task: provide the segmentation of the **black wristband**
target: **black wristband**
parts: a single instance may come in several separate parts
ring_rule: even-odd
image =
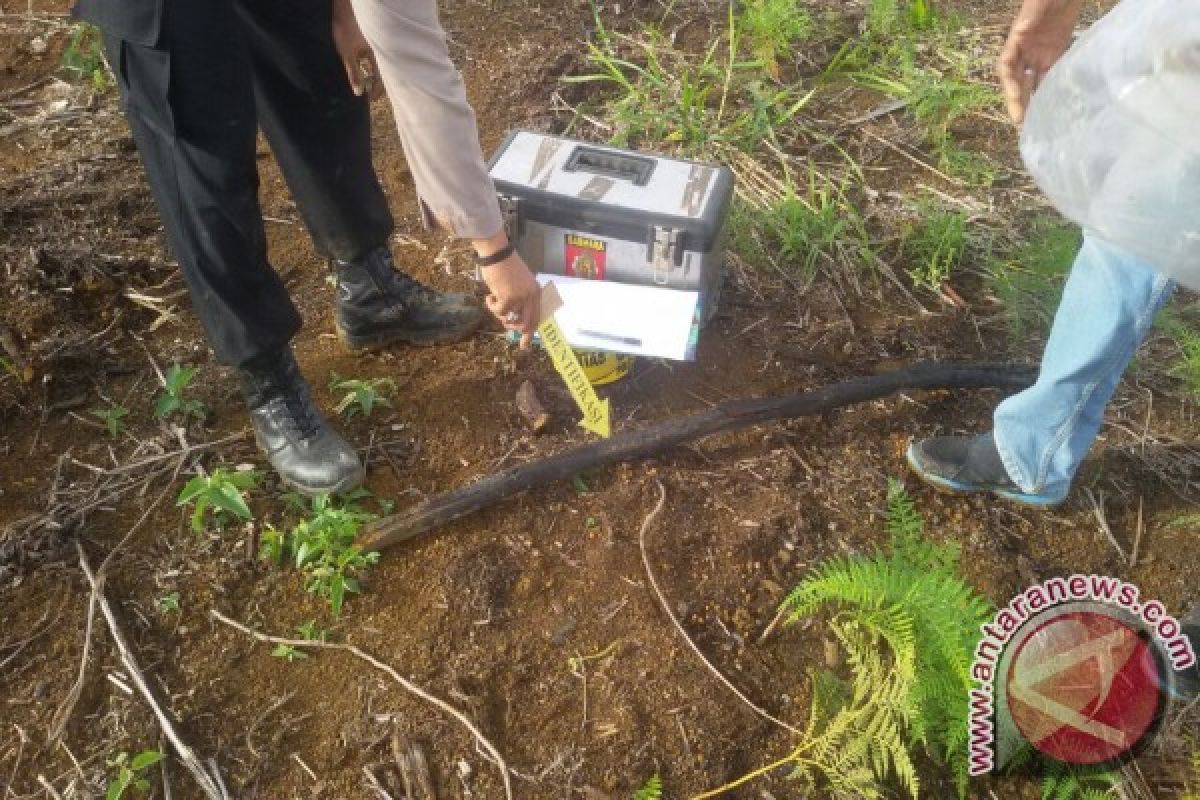
[[[480,256],[476,255],[475,260],[476,267],[486,267],[498,264],[506,260],[513,255],[516,250],[515,245],[510,242],[504,247],[494,253],[487,256]]]

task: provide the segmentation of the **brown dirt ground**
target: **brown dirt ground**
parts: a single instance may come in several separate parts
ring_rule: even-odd
[[[667,486],[667,507],[649,534],[651,559],[675,609],[701,648],[755,701],[785,719],[803,721],[807,712],[806,670],[825,661],[820,627],[786,628],[757,643],[785,592],[823,557],[878,545],[886,477],[906,477],[902,450],[911,435],[980,429],[998,397],[984,393],[904,396],[816,419],[721,435],[656,459],[586,475],[587,492],[566,484],[524,495],[387,554],[336,623],[293,573],[262,569],[248,558],[248,531],[196,537],[170,502],[152,514],[114,566],[107,588],[134,643],[201,753],[217,755],[236,798],[312,798],[315,772],[327,798],[366,798],[362,767],[388,763],[392,731],[425,743],[442,797],[501,797],[497,773],[458,726],[341,653],[323,653],[291,665],[207,617],[211,607],[279,636],[314,618],[466,711],[507,756],[522,798],[624,797],[656,771],[675,798],[719,784],[787,751],[789,736],[754,716],[719,686],[681,643],[649,592],[637,545],[638,524],[655,502],[655,478]],[[58,787],[103,773],[106,754],[156,745],[156,728],[147,710],[104,678],[120,668],[107,636],[96,634],[82,695],[61,748],[45,745],[46,732],[79,667],[88,592],[63,535],[18,542],[11,533],[43,510],[63,452],[85,463],[116,465],[141,441],[176,442],[148,414],[156,383],[148,362],[201,364],[197,394],[214,412],[184,434],[194,444],[238,432],[246,424],[228,372],[215,365],[189,315],[126,129],[111,95],[89,100],[86,88],[32,83],[55,73],[66,32],[61,3],[35,3],[35,20],[21,20],[25,2],[0,8],[0,125],[64,98],[71,114],[0,137],[0,221],[5,274],[0,319],[32,354],[34,381],[0,383],[0,612],[0,776],[17,797],[39,797],[39,774]],[[296,352],[327,408],[329,373],[397,380],[396,408],[341,427],[375,455],[367,484],[378,496],[405,504],[584,438],[571,425],[571,403],[543,357],[516,354],[494,333],[449,347],[350,357],[333,338],[329,286],[265,146],[261,163],[272,260],[291,286],[306,321]],[[1070,503],[1059,512],[1038,514],[984,499],[946,498],[908,480],[935,538],[959,540],[970,580],[998,604],[1035,579],[1081,570],[1120,575],[1176,609],[1199,600],[1194,527],[1172,523],[1193,508],[1194,450],[1169,445],[1192,440],[1194,411],[1158,372],[1138,370],[1122,389]],[[932,314],[879,295],[850,296],[823,282],[798,295],[754,270],[733,271],[723,307],[694,364],[642,363],[633,377],[609,389],[620,428],[704,408],[729,397],[787,393],[916,359],[994,360],[1010,355],[994,305],[977,279],[956,286],[969,310],[923,297]],[[490,150],[508,128],[562,126],[547,109],[559,75],[579,67],[578,43],[591,19],[587,5],[561,0],[540,3],[453,1],[443,12]],[[419,230],[410,178],[385,104],[375,107],[376,161],[398,219],[397,257],[422,279],[441,288],[474,290],[462,252]],[[77,534],[96,561],[118,541],[161,489],[93,511]],[[532,378],[558,420],[548,434],[533,440],[522,429],[511,399],[522,379]],[[895,191],[934,179],[881,148],[869,174],[872,188]],[[1130,569],[1101,535],[1083,490],[1102,491],[1110,529],[1129,548],[1141,521],[1139,563]],[[110,443],[86,413],[111,398],[132,409],[127,437]],[[130,291],[172,299],[181,316],[148,333],[156,315],[127,297]],[[977,784],[976,797],[1036,797],[1021,779]],[[207,457],[208,465],[260,462],[245,438]],[[733,797],[796,797],[781,775]],[[1014,179],[993,194],[1000,205],[1019,206],[1029,189]],[[994,125],[980,136],[1013,164],[1012,144]],[[279,520],[270,485],[253,496],[257,513]],[[621,8],[619,24],[662,14],[648,4]],[[689,6],[699,28],[716,24],[724,11]],[[181,613],[161,615],[156,600],[179,591]],[[198,796],[176,767],[174,797]],[[88,471],[67,464],[59,479],[83,482]],[[568,660],[586,656],[586,681],[573,674]],[[928,797],[950,797],[951,789],[931,778]],[[39,35],[49,43],[40,56],[29,45]],[[882,119],[879,136],[898,134]]]

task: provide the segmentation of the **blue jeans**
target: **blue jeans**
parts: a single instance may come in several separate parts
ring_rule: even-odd
[[[1174,283],[1151,267],[1095,237],[1086,236],[1065,285],[1043,356],[1036,385],[1003,401],[994,412],[994,439],[1009,476],[1023,491],[1056,499],[1065,498],[1076,470],[1092,444],[1102,422],[1104,410],[1133,355],[1149,331],[1156,313],[1173,293]]]

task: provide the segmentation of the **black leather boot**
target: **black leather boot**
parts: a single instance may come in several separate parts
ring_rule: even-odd
[[[309,386],[301,374],[290,349],[286,349],[259,357],[238,371],[258,444],[285,483],[302,493],[309,495],[341,493],[357,487],[363,480],[364,470],[354,448],[330,426],[313,403]]]
[[[415,344],[435,344],[462,340],[478,328],[485,318],[484,310],[467,295],[436,292],[395,268],[388,247],[379,247],[360,260],[352,262],[333,260],[337,280],[336,303],[336,325],[340,338],[352,349],[371,349],[399,342]]]

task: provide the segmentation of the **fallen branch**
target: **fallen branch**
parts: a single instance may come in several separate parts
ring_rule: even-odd
[[[303,648],[339,650],[349,653],[388,675],[405,689],[451,716],[467,729],[480,745],[485,749],[502,773],[506,800],[513,800],[509,767],[498,750],[467,716],[456,708],[406,679],[395,669],[355,645],[277,637],[262,633],[230,618],[215,609],[210,609],[210,617],[263,643]]]
[[[881,398],[905,390],[979,389],[984,388],[1020,389],[1029,385],[1037,377],[1035,368],[997,365],[944,365],[931,362],[872,376],[856,378],[811,391],[782,397],[731,400],[703,412],[620,433],[608,439],[579,446],[550,457],[511,468],[455,490],[433,497],[402,513],[381,519],[364,528],[356,542],[362,550],[375,551],[399,544],[531,488],[547,485],[598,467],[641,458],[702,437],[770,421],[814,415]]]
[[[645,543],[645,535],[650,526],[663,508],[666,496],[666,491],[661,481],[655,480],[660,495],[655,506],[644,519],[639,530],[638,539],[643,565],[652,589],[658,600],[661,607],[687,645],[713,675],[743,703],[761,717],[784,729],[798,735],[802,733],[799,729],[777,718],[750,700],[722,673],[712,664],[695,643],[676,617],[658,583],[651,567]]]
[[[211,441],[187,446],[180,449],[163,453],[142,459],[138,461],[105,470],[108,474],[116,475],[139,470],[147,466],[159,463],[165,460],[175,458],[185,458],[196,453],[212,449],[245,438],[249,433],[249,429],[244,429],[236,433]]]
[[[125,670],[143,699],[151,708],[163,734],[173,747],[179,760],[191,774],[205,795],[212,800],[230,800],[214,764],[211,774],[192,748],[184,741],[177,729],[177,723],[157,696],[157,691],[149,684],[139,666],[135,655],[104,593],[102,582],[97,580],[82,546],[76,541],[80,567],[88,581],[100,610],[105,619]]]

